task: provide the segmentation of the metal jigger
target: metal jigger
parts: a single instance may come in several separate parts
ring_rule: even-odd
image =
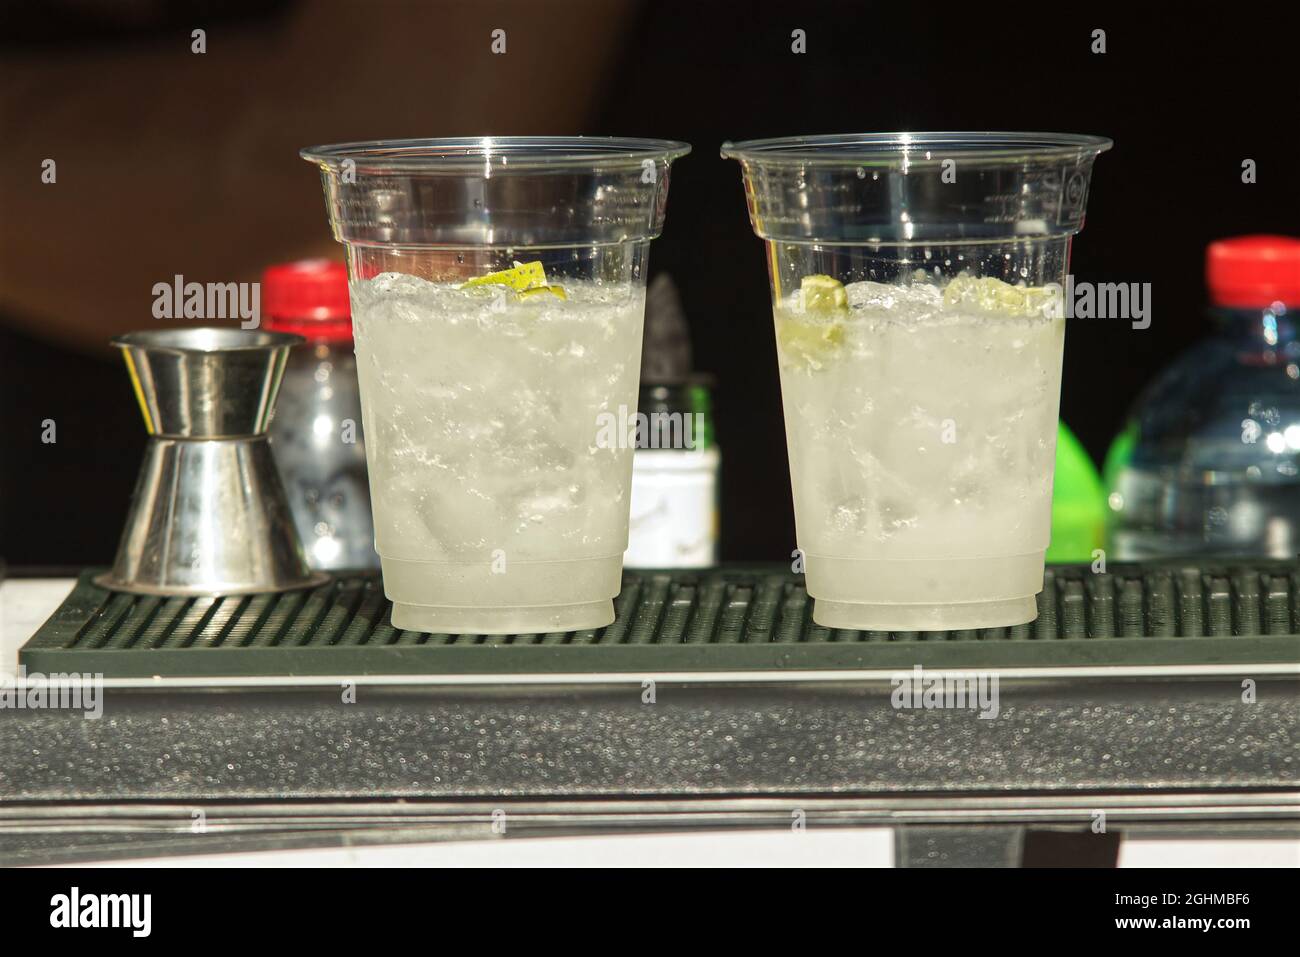
[[[329,577],[309,570],[272,457],[266,433],[290,347],[303,340],[295,335],[213,328],[130,333],[112,340],[122,351],[150,438],[113,568],[95,582],[112,590],[154,595],[223,595],[287,590],[317,585]]]

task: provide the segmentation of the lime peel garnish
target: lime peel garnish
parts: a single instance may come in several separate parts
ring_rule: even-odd
[[[524,300],[538,298],[545,296],[551,296],[561,300],[567,301],[568,297],[563,287],[556,285],[541,285],[518,292],[516,298],[520,300]]]
[[[503,287],[513,292],[515,300],[523,300],[548,295],[558,299],[567,301],[567,294],[563,288],[556,284],[548,284],[541,260],[527,263],[516,263],[514,267],[473,278],[460,285],[459,289],[470,289],[494,286]]]
[[[516,264],[513,268],[494,272],[468,280],[458,288],[464,289],[487,285],[501,285],[519,292],[547,284],[543,266],[539,260],[523,264]]]

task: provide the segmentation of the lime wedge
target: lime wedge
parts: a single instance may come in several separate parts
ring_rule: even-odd
[[[510,269],[490,273],[483,276],[472,278],[461,285],[461,289],[489,285],[501,285],[520,292],[547,285],[543,265],[539,260],[523,264],[518,264]]]
[[[843,323],[837,320],[818,319],[803,315],[780,311],[776,318],[776,336],[780,357],[788,363],[815,371],[823,368],[836,357],[843,347],[845,333]]]
[[[849,315],[848,295],[843,284],[831,276],[815,274],[802,277],[798,304],[794,310],[780,309],[776,310],[776,333],[779,355],[783,362],[809,370],[821,370],[842,351],[845,335],[843,319]]]
[[[964,273],[953,278],[944,289],[944,304],[948,307],[964,305],[986,311],[997,312],[1014,316],[1040,316],[1046,314],[1049,308],[1057,305],[1061,292],[1060,287],[1055,285],[1036,287],[1014,286],[993,277],[977,278]]]
[[[839,314],[848,312],[848,298],[844,285],[834,278],[824,275],[808,275],[801,280],[801,296],[804,312],[822,314]]]

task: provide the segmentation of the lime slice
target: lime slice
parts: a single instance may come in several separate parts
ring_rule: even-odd
[[[488,285],[498,285],[505,286],[520,293],[536,287],[547,285],[543,265],[539,260],[524,264],[516,264],[513,268],[490,273],[483,276],[473,278],[460,285],[462,289]]]
[[[848,298],[844,285],[834,278],[824,275],[808,275],[801,280],[801,298],[804,312],[822,314],[839,314],[848,312]]]
[[[1058,304],[1061,291],[1055,284],[1041,287],[1014,286],[993,277],[977,278],[964,273],[953,278],[944,289],[944,303],[948,308],[962,305],[973,306],[981,310],[1001,313],[1013,316],[1042,316]]]
[[[567,302],[568,297],[563,287],[556,285],[541,285],[518,292],[516,298],[522,300],[538,299],[548,297],[553,297]]]

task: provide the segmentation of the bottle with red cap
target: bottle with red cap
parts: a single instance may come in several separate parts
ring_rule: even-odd
[[[346,267],[340,261],[308,260],[271,266],[263,273],[260,305],[266,329],[301,334],[307,341],[291,350],[270,430],[273,450],[310,565],[328,571],[377,568],[362,429],[361,405],[353,343]]]
[[[1243,556],[1293,558],[1300,552],[1300,332],[1300,239],[1258,234],[1213,242],[1207,249],[1207,283],[1213,304],[1214,334],[1175,361],[1140,396],[1107,458],[1110,555],[1122,561],[1171,557]]]

